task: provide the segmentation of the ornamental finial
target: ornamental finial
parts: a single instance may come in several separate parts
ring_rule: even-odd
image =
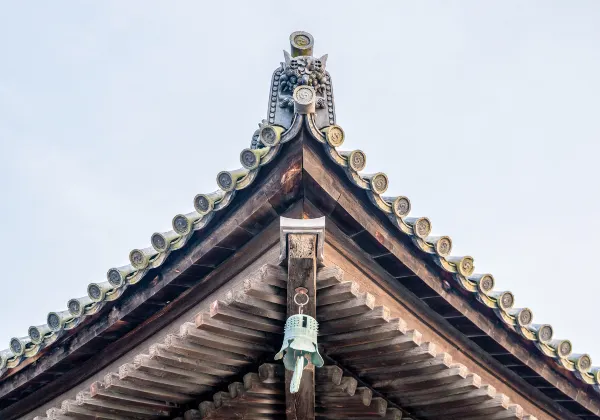
[[[271,84],[267,119],[265,123],[270,126],[277,126],[287,129],[291,127],[295,114],[310,114],[317,128],[321,129],[335,124],[335,116],[332,84],[330,75],[326,70],[327,54],[320,56],[313,56],[314,39],[311,34],[301,31],[295,31],[290,36],[290,52],[284,51],[284,61],[274,72]],[[261,147],[256,141],[252,148]]]

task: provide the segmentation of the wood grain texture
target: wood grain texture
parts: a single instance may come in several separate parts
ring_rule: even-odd
[[[288,275],[287,298],[287,316],[298,314],[298,306],[294,301],[294,296],[298,287],[308,289],[309,303],[303,307],[303,313],[316,319],[316,271],[317,265],[316,256],[317,236],[313,234],[288,234]],[[304,369],[299,391],[293,394],[289,390],[293,372],[286,371],[285,376],[286,404],[286,416],[288,420],[310,420],[315,418],[315,367],[310,364]]]
[[[374,392],[386,398],[372,398],[376,403],[369,406],[367,413],[382,416],[391,414],[386,411],[389,402],[396,404],[395,416],[400,415],[400,408],[421,419],[433,420],[475,418],[486,419],[523,419],[525,410],[506,395],[498,392],[494,387],[483,383],[480,377],[465,366],[455,362],[450,354],[439,350],[434,343],[424,342],[420,331],[410,328],[402,318],[391,317],[389,309],[373,301],[371,306],[364,304],[367,294],[343,276],[341,270],[329,267],[318,272],[317,287],[320,295],[336,295],[336,300],[329,302],[319,301],[317,312],[318,319],[322,326],[320,339],[324,354],[338,365],[351,372],[363,383],[368,384],[368,392]],[[340,306],[356,308],[356,312],[351,315],[338,314],[331,308]],[[343,402],[348,418],[352,418],[352,402]],[[369,404],[359,404],[360,399],[355,398],[354,403],[357,409]],[[329,293],[335,289],[349,291],[353,293]],[[331,376],[335,375],[335,369],[328,368]],[[362,400],[372,397],[364,393]],[[319,373],[328,371],[321,369]]]

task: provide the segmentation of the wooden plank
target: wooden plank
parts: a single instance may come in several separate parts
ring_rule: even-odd
[[[252,363],[274,354],[281,341],[280,335],[286,313],[287,298],[279,305],[249,295],[255,290],[264,290],[261,285],[272,287],[269,283],[280,282],[284,272],[287,279],[287,270],[273,265],[264,265],[235,282],[232,289],[222,289],[220,295],[226,295],[227,304],[217,299],[208,308],[201,304],[202,312],[194,316],[195,322],[184,322],[178,325],[178,333],[172,332],[150,346],[149,352],[135,355],[132,363],[127,363],[118,367],[118,374],[106,375],[103,382],[99,381],[91,384],[89,391],[78,392],[75,400],[67,399],[52,409],[54,413],[66,406],[78,410],[82,409],[97,412],[100,419],[103,415],[120,414],[123,419],[169,417],[174,416],[183,402],[188,406],[198,395],[216,391],[231,378],[238,377]],[[285,408],[285,392],[283,387],[268,386],[276,376],[283,380],[283,365],[263,365],[258,374],[244,375],[244,383],[234,382],[229,385],[229,392],[218,391],[215,395],[214,407],[219,409],[218,418],[236,417],[241,413],[249,414],[248,419],[269,414],[272,410],[272,395],[274,391],[281,395],[281,414]],[[68,417],[87,418],[87,413],[67,411],[63,414]],[[281,315],[274,318],[268,308],[274,304]],[[245,305],[241,308],[236,306],[240,301]],[[264,403],[268,405],[264,410],[259,405]],[[265,334],[265,328],[273,331]],[[244,407],[239,406],[243,399]]]
[[[379,392],[373,399],[376,403],[366,411],[362,410],[363,415],[383,415],[387,407],[378,406],[382,397],[424,419],[459,418],[464,415],[492,416],[510,418],[524,414],[521,406],[512,402],[506,394],[496,394],[496,389],[489,385],[481,386],[481,379],[469,372],[466,366],[454,362],[450,354],[437,351],[436,347],[428,343],[422,344],[420,331],[407,329],[409,324],[400,318],[392,319],[378,326],[348,332],[335,316],[324,317],[322,313],[337,312],[331,308],[338,308],[341,313],[349,308],[362,308],[358,319],[377,314],[375,308],[365,306],[365,294],[359,286],[343,289],[341,293],[335,291],[341,285],[349,285],[350,281],[342,281],[342,276],[336,270],[324,269],[324,274],[317,273],[317,282],[326,280],[330,286],[318,290],[328,292],[326,296],[340,296],[334,303],[324,303],[319,299],[318,312],[321,319],[322,338],[321,342],[324,354],[334,362],[358,375],[361,385],[368,385],[368,392]],[[358,400],[343,401],[343,391],[327,385],[327,390],[335,391],[324,396],[317,394],[317,408],[320,418],[338,418],[341,409],[349,417],[358,414]],[[323,376],[337,374],[336,367],[330,367],[316,379],[321,380]],[[332,412],[321,411],[325,406],[338,407],[332,417],[328,417]],[[343,290],[354,290],[349,294]],[[370,400],[372,395],[365,394]]]
[[[211,401],[204,401],[199,404],[198,409],[187,410],[184,416],[184,420],[192,420],[207,419],[214,420],[237,419],[262,420],[283,418],[285,407],[283,387],[283,365],[264,364],[259,367],[259,373],[247,373],[241,382],[233,382],[227,387],[227,391],[221,391],[214,394]]]
[[[316,276],[317,262],[316,258],[317,246],[317,234],[288,234],[288,261],[287,316],[298,314],[298,306],[294,301],[294,297],[298,288],[306,288],[309,300],[303,308],[303,313],[316,319]],[[298,392],[293,394],[289,391],[293,372],[287,371],[285,376],[286,398],[286,415],[288,420],[315,420],[315,374],[314,367],[311,363],[303,372],[300,388]]]
[[[350,419],[360,420],[375,419],[401,420],[402,412],[397,408],[391,407],[391,403],[380,395],[375,393],[371,388],[362,385],[357,378],[350,376],[339,367],[334,365],[329,365],[317,370],[316,375],[316,407],[319,419],[327,420]]]

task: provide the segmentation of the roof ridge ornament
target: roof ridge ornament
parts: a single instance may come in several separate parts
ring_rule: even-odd
[[[295,31],[290,36],[290,52],[284,51],[284,60],[272,75],[267,122],[271,125],[284,127],[286,129],[290,128],[295,114],[314,114],[316,126],[321,129],[335,124],[335,114],[331,78],[326,69],[328,54],[317,57],[313,56],[314,39],[311,34],[301,31]]]

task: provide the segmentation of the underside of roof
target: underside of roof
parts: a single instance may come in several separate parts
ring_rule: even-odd
[[[210,309],[196,314],[195,321],[181,324],[179,334],[168,335],[162,342],[151,345],[147,352],[136,356],[133,363],[124,364],[72,398],[63,401],[37,420],[98,419],[171,419],[180,414],[186,419],[285,418],[285,393],[283,364],[259,364],[261,360],[271,360],[279,343],[286,315],[287,273],[283,267],[266,265],[236,288],[225,293],[226,300],[213,300]],[[354,418],[413,419],[534,419],[505,395],[498,392],[463,365],[454,362],[449,354],[438,351],[435,343],[424,342],[419,331],[412,329],[402,318],[392,317],[390,309],[379,305],[373,295],[361,291],[355,282],[344,280],[343,272],[335,267],[327,267],[317,273],[318,306],[317,310],[321,331],[322,353],[327,359],[327,366],[316,370],[316,401],[317,419]]]
[[[195,409],[186,411],[184,416],[174,420],[207,419],[216,420],[236,418],[255,419],[285,419],[285,408],[284,372],[283,365],[264,364],[259,367],[258,373],[248,373],[243,377],[243,381],[231,383],[226,391],[215,393],[212,400],[204,401]],[[316,418],[325,420],[350,419],[377,419],[390,420],[411,419],[402,416],[402,412],[396,408],[388,408],[388,402],[380,397],[374,397],[372,391],[367,387],[359,387],[356,379],[343,375],[343,370],[336,366],[327,366],[316,371],[316,403],[317,409]]]
[[[130,265],[109,269],[105,281],[88,285],[86,296],[69,300],[66,310],[49,313],[45,324],[31,327],[26,336],[10,339],[9,348],[0,352],[0,417],[12,415],[37,398],[33,396],[57,382],[74,385],[83,376],[108,364],[97,356],[97,348],[113,350],[114,360],[183,312],[220,285],[210,283],[212,274],[222,263],[238,257],[238,251],[300,199],[328,218],[334,226],[374,262],[414,301],[444,321],[449,333],[483,355],[495,369],[507,371],[506,380],[518,383],[582,419],[600,417],[600,371],[586,354],[572,354],[571,341],[554,338],[551,325],[533,323],[533,312],[527,308],[514,308],[514,295],[507,291],[495,291],[493,275],[476,273],[472,256],[451,256],[452,242],[448,236],[434,236],[430,219],[412,216],[409,198],[384,196],[390,182],[384,173],[361,174],[367,162],[364,151],[341,151],[345,133],[336,123],[331,77],[325,70],[326,57],[312,58],[312,46],[309,55],[288,56],[272,77],[267,118],[254,133],[250,147],[239,154],[242,168],[217,174],[218,191],[193,197],[194,211],[174,216],[172,231],[152,234],[149,247],[131,250]],[[185,325],[180,336],[172,337],[80,396],[48,414],[50,418],[69,418],[69,410],[98,410],[98,404],[117,404],[121,394],[135,406],[144,406],[143,397],[132,384],[156,382],[157,363],[178,364],[157,354],[175,352],[170,346],[207,344],[201,325]],[[418,405],[418,396],[403,398],[410,389],[387,372],[377,372],[348,356],[348,345],[343,349],[332,346],[329,354],[361,378],[368,378],[373,392],[388,392],[386,402],[431,419],[437,415]],[[205,374],[187,370],[183,362],[160,378],[173,377],[167,384],[154,384],[159,389],[169,388],[175,405],[161,408],[170,417],[189,397],[213,391],[224,383],[204,383]],[[434,372],[416,370],[421,378],[443,373],[457,381],[468,382],[469,372],[453,364],[406,332],[398,330],[396,336],[378,340],[378,345],[386,346],[411,336],[413,352],[423,351]],[[275,301],[267,316],[260,315],[251,329],[271,337],[280,333],[283,319]],[[464,396],[472,392],[492,410],[516,410],[514,419],[523,415],[502,396],[480,390],[482,384],[472,384]],[[230,324],[242,308],[250,308],[255,302],[231,306],[232,302],[217,303],[209,319]],[[235,377],[263,360],[251,357],[235,369],[223,362],[222,380],[239,380]],[[347,310],[333,301],[319,316],[326,317],[333,307],[350,318],[362,315],[350,303]],[[384,329],[385,313],[363,301],[362,306],[384,321],[369,327]],[[329,323],[343,322],[323,319],[325,332]],[[226,334],[211,326],[210,334]],[[391,366],[403,373],[401,364]]]

